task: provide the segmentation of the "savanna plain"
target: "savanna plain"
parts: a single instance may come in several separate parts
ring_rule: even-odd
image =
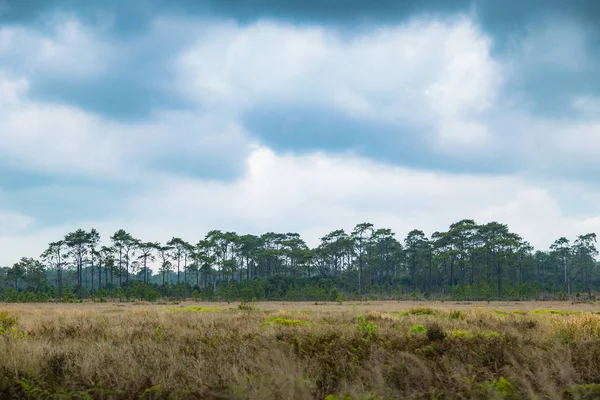
[[[600,304],[591,302],[461,302],[373,301],[369,302],[319,303],[307,302],[211,303],[185,302],[156,303],[0,304],[0,398],[61,399],[333,399],[600,399]]]

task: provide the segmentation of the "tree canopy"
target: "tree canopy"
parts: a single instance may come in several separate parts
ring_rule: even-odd
[[[12,266],[0,268],[0,300],[19,301],[43,301],[49,299],[101,298],[112,296],[156,299],[160,296],[212,299],[233,299],[246,298],[302,300],[328,300],[335,292],[335,297],[358,298],[379,298],[432,297],[462,299],[523,299],[547,296],[554,297],[590,296],[600,288],[595,233],[585,233],[571,240],[560,237],[546,250],[537,250],[505,224],[493,222],[480,225],[469,218],[450,225],[447,231],[433,233],[429,238],[422,230],[412,229],[404,239],[398,239],[390,229],[376,227],[370,223],[359,223],[350,233],[340,229],[325,234],[315,248],[308,246],[299,234],[267,232],[261,235],[242,234],[212,230],[194,244],[176,236],[165,243],[140,240],[121,228],[102,245],[99,231],[78,229],[51,243],[38,259],[22,258]]]

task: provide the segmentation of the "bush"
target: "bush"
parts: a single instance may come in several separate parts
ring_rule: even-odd
[[[498,397],[502,399],[515,399],[519,398],[515,392],[514,386],[511,382],[501,376],[498,380],[486,381],[480,384],[480,388],[488,395],[492,397]]]
[[[341,303],[342,299],[337,287],[333,287],[333,288],[330,293],[330,299],[331,301],[335,301],[339,303]]]
[[[426,333],[426,329],[423,325],[417,324],[416,323],[410,328],[409,332],[413,334],[419,334]]]
[[[367,322],[364,316],[359,316],[358,319],[358,323],[356,327],[356,329],[364,335],[367,336],[371,336],[377,333],[377,325],[372,322]]]
[[[270,325],[275,325],[291,327],[303,326],[307,325],[307,321],[299,320],[289,319],[281,317],[272,317],[268,319],[267,323]]]
[[[19,322],[19,316],[16,314],[12,314],[7,311],[2,310],[4,311],[0,311],[0,335],[7,335],[10,333],[15,331]]]

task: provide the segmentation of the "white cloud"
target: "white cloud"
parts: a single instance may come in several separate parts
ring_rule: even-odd
[[[244,157],[251,144],[237,122],[206,113],[174,112],[157,113],[149,120],[130,124],[118,122],[84,111],[72,106],[32,101],[27,96],[28,82],[23,78],[10,78],[0,70],[0,96],[0,136],[2,143],[0,154],[4,161],[16,168],[72,176],[96,177],[114,180],[137,179],[157,161],[170,157],[176,159],[212,160],[212,165],[219,162],[234,163],[236,158]]]
[[[370,221],[380,227],[391,227],[401,239],[412,228],[424,229],[428,234],[447,228],[449,224],[464,218],[474,218],[480,223],[496,220],[505,223],[535,245],[545,248],[560,235],[572,236],[600,229],[600,217],[576,218],[564,214],[557,201],[546,190],[517,177],[443,174],[379,165],[367,160],[350,157],[334,157],[318,153],[302,156],[278,155],[263,147],[254,151],[248,160],[248,173],[236,182],[224,183],[172,178],[164,178],[153,188],[131,200],[127,213],[136,231],[164,240],[177,233],[192,241],[200,239],[208,230],[217,229],[257,233],[269,231],[299,231],[314,245],[321,235],[338,228],[351,229],[355,223]]]
[[[281,103],[328,106],[356,116],[395,123],[435,124],[444,143],[439,149],[482,143],[487,135],[485,127],[472,119],[491,105],[500,82],[501,68],[490,56],[490,41],[466,18],[447,23],[430,20],[418,20],[406,25],[369,32],[350,38],[341,37],[332,31],[317,27],[301,28],[274,22],[262,21],[243,27],[230,24],[217,24],[202,35],[197,44],[181,55],[182,91],[204,104],[220,104],[236,113],[258,105]]]

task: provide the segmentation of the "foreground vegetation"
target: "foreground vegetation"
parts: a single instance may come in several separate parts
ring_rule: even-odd
[[[432,307],[388,302],[373,304],[291,304],[289,309],[281,309],[282,303],[203,304],[193,303],[154,305],[143,303],[116,304],[0,305],[0,398],[89,398],[106,399],[161,398],[290,399],[499,398],[593,399],[600,397],[600,316],[595,305],[546,305],[554,308],[524,309],[494,304],[485,309],[473,304],[437,303]]]

